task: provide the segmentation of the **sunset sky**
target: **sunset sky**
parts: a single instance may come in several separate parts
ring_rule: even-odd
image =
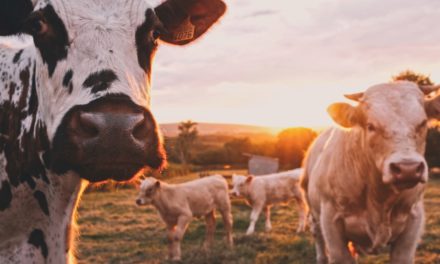
[[[389,81],[391,76],[408,68],[430,75],[434,82],[440,82],[440,33],[437,29],[440,17],[440,0],[313,0],[303,1],[281,0],[227,0],[229,10],[220,23],[198,42],[187,47],[161,46],[156,57],[153,79],[152,110],[160,123],[192,119],[199,122],[240,123],[284,127],[300,125],[307,126],[321,126],[331,124],[325,110],[332,101],[344,100],[342,94],[364,90],[372,84]]]

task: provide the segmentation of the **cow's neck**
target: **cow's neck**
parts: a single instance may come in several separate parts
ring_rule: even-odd
[[[369,152],[363,139],[362,131],[358,130],[353,130],[349,132],[343,153],[350,156],[344,157],[345,161],[349,161],[344,164],[347,171],[353,172],[355,175],[345,175],[347,182],[350,182],[349,177],[357,177],[355,181],[364,183],[361,185],[352,185],[360,189],[357,190],[353,189],[349,192],[357,197],[350,197],[349,206],[342,204],[348,216],[356,211],[365,217],[368,223],[368,232],[372,242],[371,251],[383,247],[390,239],[392,235],[392,231],[393,219],[400,215],[407,215],[413,206],[420,198],[422,194],[423,186],[419,186],[407,191],[399,192],[389,185],[385,185],[382,181],[382,175],[381,171],[377,170],[374,162],[373,153]]]
[[[6,259],[27,262],[25,255],[21,255],[16,251],[43,257],[49,263],[65,263],[69,258],[69,244],[70,225],[81,190],[81,180],[76,174],[70,173],[63,175],[57,175],[50,172],[46,167],[50,158],[50,145],[46,125],[42,120],[39,109],[38,86],[41,90],[42,77],[46,67],[42,68],[36,57],[36,50],[33,46],[23,49],[11,49],[0,46],[1,59],[14,65],[10,68],[4,68],[2,72],[4,78],[0,78],[0,194],[1,198],[0,215],[0,223],[8,223],[8,227],[0,229],[0,262]]]

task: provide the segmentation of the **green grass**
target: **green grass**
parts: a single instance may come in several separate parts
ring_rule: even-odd
[[[153,207],[137,207],[134,202],[138,191],[127,189],[116,190],[112,192],[89,192],[84,195],[80,204],[78,222],[81,235],[78,242],[77,255],[79,264],[92,263],[166,263],[167,249],[165,226]],[[241,200],[233,200],[234,231],[235,245],[234,250],[229,250],[224,242],[224,232],[221,218],[217,214],[217,227],[214,248],[206,253],[201,246],[203,242],[205,231],[205,226],[202,219],[195,219],[190,225],[182,242],[182,263],[197,264],[235,263],[240,264],[314,263],[314,252],[313,239],[310,233],[299,235],[295,233],[298,221],[295,204],[272,208],[272,220],[273,230],[269,233],[265,233],[263,215],[258,222],[255,235],[251,236],[244,235],[249,223],[250,208]],[[440,180],[431,180],[425,198],[426,214],[426,232],[418,249],[416,263],[440,263]],[[359,257],[359,263],[388,263],[388,257],[385,253],[377,256]],[[197,176],[194,174],[187,177],[174,178],[172,182],[181,182]]]

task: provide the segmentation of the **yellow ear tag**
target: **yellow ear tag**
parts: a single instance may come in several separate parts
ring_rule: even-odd
[[[195,27],[191,22],[189,16],[182,24],[182,25],[178,27],[173,35],[173,37],[174,41],[178,42],[188,40],[194,39]]]

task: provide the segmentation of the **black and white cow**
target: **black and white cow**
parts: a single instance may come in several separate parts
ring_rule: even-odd
[[[225,12],[226,6],[221,0],[168,0],[154,8],[145,0],[1,0],[0,5],[0,35],[28,34],[33,37],[33,44],[21,49],[0,44],[0,263],[68,263],[73,261],[71,232],[76,205],[82,189],[82,179],[94,182],[112,179],[119,181],[129,180],[146,166],[156,169],[163,167],[166,159],[161,143],[157,125],[149,109],[151,65],[158,41],[181,45],[188,43],[205,33]]]

